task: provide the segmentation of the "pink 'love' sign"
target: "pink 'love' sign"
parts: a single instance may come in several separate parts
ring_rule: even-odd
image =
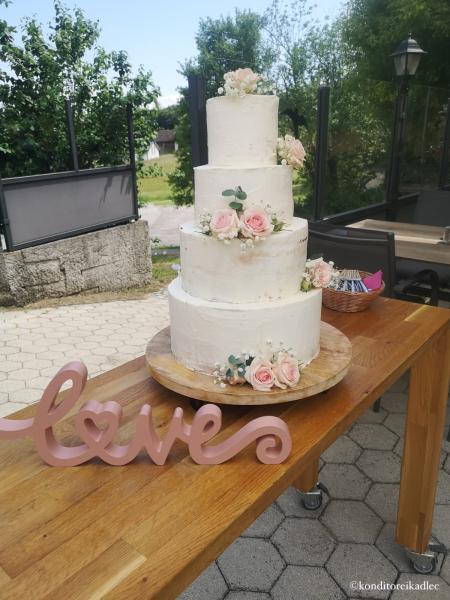
[[[267,416],[255,418],[226,440],[216,445],[205,446],[221,429],[222,412],[216,405],[208,404],[201,407],[194,416],[191,424],[184,423],[182,407],[176,408],[166,433],[161,439],[154,429],[151,406],[147,404],[142,406],[135,422],[135,434],[128,444],[118,445],[113,440],[121,422],[122,408],[117,402],[109,401],[102,403],[92,400],[86,401],[75,416],[75,428],[83,444],[70,447],[64,446],[54,437],[53,426],[68,414],[80,397],[87,379],[87,369],[82,362],[71,362],[62,367],[46,388],[38,405],[34,418],[19,420],[0,418],[0,438],[14,439],[26,436],[33,437],[38,454],[51,466],[77,466],[97,456],[110,465],[125,465],[134,459],[144,449],[155,464],[163,466],[176,438],[187,444],[191,458],[198,464],[220,464],[233,457],[253,441],[257,441],[256,454],[261,462],[267,464],[279,464],[289,456],[292,446],[291,438],[286,424],[279,417]],[[73,384],[59,404],[54,403],[63,384],[70,380]]]

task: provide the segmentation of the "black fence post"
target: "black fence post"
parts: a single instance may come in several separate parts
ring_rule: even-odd
[[[204,78],[197,75],[188,75],[188,101],[190,122],[192,158],[193,167],[207,164],[208,160],[207,147],[206,112],[206,83]]]
[[[313,217],[314,221],[319,221],[322,215],[325,198],[327,153],[328,141],[329,107],[330,105],[330,87],[326,85],[320,85],[318,89],[317,104],[317,129],[315,155],[314,176],[313,199]]]
[[[79,169],[77,150],[75,132],[73,120],[73,114],[71,102],[69,98],[65,98],[65,107],[67,127],[72,159],[72,164],[73,170],[78,171]]]
[[[133,110],[132,103],[128,102],[126,107],[127,115],[127,121],[128,143],[129,148],[130,164],[132,172],[132,178],[133,194],[135,214],[136,219],[139,219],[138,198],[137,179],[136,170],[136,166],[135,143],[134,138],[133,115]]]
[[[447,103],[447,114],[446,125],[444,135],[443,148],[440,165],[439,182],[439,188],[447,187],[450,183],[449,179],[450,145],[450,97]]]

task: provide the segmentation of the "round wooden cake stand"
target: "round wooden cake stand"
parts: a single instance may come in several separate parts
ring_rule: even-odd
[[[331,388],[344,378],[350,366],[352,352],[351,343],[345,335],[331,325],[321,322],[320,353],[303,371],[299,384],[292,388],[282,389],[274,388],[269,392],[257,392],[249,385],[227,385],[225,389],[214,383],[214,377],[195,372],[176,361],[171,352],[170,337],[170,327],[165,328],[153,337],[146,348],[146,362],[153,378],[167,388],[182,395],[202,401],[219,404],[240,405],[254,405],[275,404],[303,399]]]

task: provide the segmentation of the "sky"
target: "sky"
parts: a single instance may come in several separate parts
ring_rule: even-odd
[[[177,72],[180,62],[196,54],[195,36],[200,18],[210,17],[215,18],[224,15],[233,14],[235,7],[242,9],[250,9],[262,13],[272,0],[102,0],[65,0],[65,4],[70,7],[75,6],[82,8],[88,17],[100,20],[101,34],[99,42],[106,50],[127,50],[134,69],[141,64],[152,71],[155,83],[160,87],[162,96],[160,100],[161,105],[167,105],[177,100],[176,88],[183,84],[183,79]],[[53,15],[53,0],[13,0],[8,7],[0,6],[0,15],[13,25],[18,26],[22,17],[34,15],[43,23],[47,23]],[[314,15],[318,20],[333,19],[340,11],[342,0],[316,0],[317,4],[314,10]]]

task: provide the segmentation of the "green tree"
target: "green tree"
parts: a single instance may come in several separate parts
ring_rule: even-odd
[[[157,124],[159,129],[174,129],[178,123],[179,115],[179,108],[178,104],[173,104],[159,110],[157,116]]]
[[[450,4],[448,0],[367,0],[348,0],[346,14],[343,23],[344,38],[351,47],[358,72],[362,77],[377,80],[391,80],[393,75],[393,64],[390,55],[399,43],[411,32],[413,36],[428,53],[424,58],[416,77],[417,82],[433,86],[448,87],[450,83],[450,64],[448,57],[450,50]]]
[[[198,53],[197,57],[186,62],[181,69],[181,73],[186,77],[190,74],[198,74],[204,77],[207,83],[207,97],[217,96],[217,89],[222,85],[224,73],[238,68],[249,67],[260,73],[267,72],[270,56],[265,51],[262,41],[261,32],[264,20],[257,14],[251,11],[244,11],[236,10],[234,16],[222,17],[215,19],[208,18],[200,21],[199,28],[196,38]],[[182,99],[179,104],[179,122],[176,129],[176,133],[178,145],[177,160],[177,169],[169,176],[169,180],[174,200],[177,205],[193,203],[192,162],[190,143],[190,126],[188,114],[187,88],[181,89]]]
[[[107,52],[97,45],[100,33],[99,22],[89,20],[80,9],[69,10],[58,0],[54,0],[55,15],[46,37],[40,23],[34,18],[26,18],[22,26],[21,46],[14,40],[15,29],[4,20],[0,20],[0,64],[6,65],[0,71],[0,171],[3,177],[64,170],[71,167],[65,117],[64,96],[72,99],[80,168],[124,163],[128,161],[126,103],[132,102],[134,109],[134,121],[137,155],[142,154],[154,136],[156,125],[156,113],[155,104],[158,94],[150,72],[140,68],[134,76],[125,51]]]

